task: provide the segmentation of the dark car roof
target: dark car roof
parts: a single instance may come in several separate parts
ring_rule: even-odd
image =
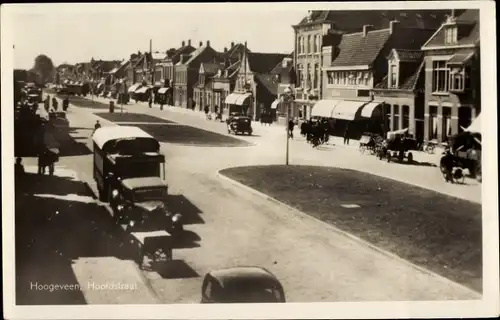
[[[142,188],[154,187],[165,186],[165,185],[159,177],[142,177],[138,178],[133,178],[123,179],[122,181],[122,185],[127,188],[131,190]]]
[[[229,285],[238,283],[241,281],[249,281],[259,283],[279,284],[278,280],[272,273],[265,269],[260,267],[235,267],[231,268],[220,269],[209,272],[209,275],[218,281],[223,288]]]

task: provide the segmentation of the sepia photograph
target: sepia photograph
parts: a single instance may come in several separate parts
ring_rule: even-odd
[[[359,2],[355,3],[248,3],[34,4],[2,5],[2,216],[5,316],[10,319],[130,318],[155,319],[304,319],[499,316],[496,54],[495,3],[486,1]]]

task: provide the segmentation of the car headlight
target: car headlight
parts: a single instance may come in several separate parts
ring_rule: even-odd
[[[117,208],[118,211],[122,211],[124,208],[124,206],[122,205],[118,205]]]
[[[116,198],[119,194],[118,190],[114,189],[116,190],[111,191],[113,192],[111,193],[113,198]]]
[[[179,222],[181,220],[182,216],[180,214],[176,214],[172,217],[172,221],[175,222]]]
[[[136,224],[135,223],[132,219],[129,223],[129,226],[132,227]]]

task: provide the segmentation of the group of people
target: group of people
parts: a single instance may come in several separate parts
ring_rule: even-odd
[[[301,135],[305,137],[308,143],[312,144],[313,147],[317,147],[322,144],[327,144],[329,140],[330,132],[330,126],[329,122],[325,119],[321,120],[315,120],[317,121],[310,120],[306,121],[301,124]]]
[[[216,104],[214,107],[214,112],[215,116],[214,120],[218,120],[222,121],[222,112],[219,111],[219,108]],[[204,110],[206,117],[207,120],[212,120],[212,115],[208,106],[206,106],[205,105]]]

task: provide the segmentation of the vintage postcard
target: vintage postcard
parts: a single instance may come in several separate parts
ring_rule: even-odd
[[[5,318],[11,319],[305,319],[482,317],[499,315],[499,285],[497,151],[496,31],[494,2],[482,1],[406,2],[238,3],[37,4],[5,5],[1,8],[3,250]]]

